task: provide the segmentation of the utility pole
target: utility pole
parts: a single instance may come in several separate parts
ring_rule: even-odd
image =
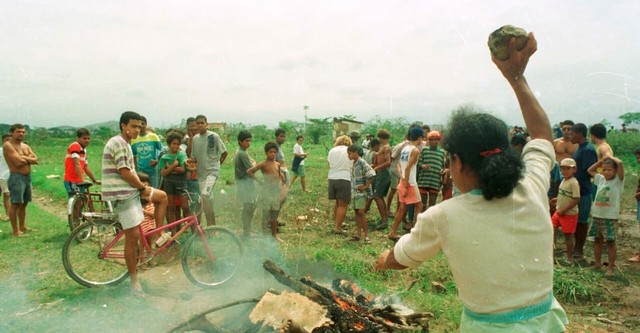
[[[307,105],[303,105],[303,109],[305,114],[304,117],[304,123],[303,130],[306,136],[306,125],[308,120],[307,115],[308,109],[309,111],[309,106]]]

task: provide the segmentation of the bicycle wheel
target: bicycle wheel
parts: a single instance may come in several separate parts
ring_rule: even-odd
[[[129,276],[124,257],[124,250],[125,240],[120,224],[109,221],[83,224],[77,228],[69,235],[64,244],[62,254],[63,266],[70,277],[83,286],[90,287],[119,284]],[[105,247],[113,242],[109,250],[104,253]],[[105,258],[100,257],[105,254]]]
[[[73,198],[69,199],[68,208],[68,223],[71,232],[83,222],[82,217],[82,213],[88,210],[87,204],[87,200],[85,196],[80,194],[76,194]]]
[[[212,288],[227,282],[237,271],[240,266],[243,255],[243,249],[239,240],[234,233],[224,227],[214,226],[204,227],[202,235],[196,232],[187,242],[183,251],[182,260],[183,270],[187,278],[196,285],[206,288]]]

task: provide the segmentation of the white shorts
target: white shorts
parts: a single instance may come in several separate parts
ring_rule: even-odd
[[[1,193],[9,195],[8,194],[10,193],[9,188],[7,182],[9,181],[6,179],[0,179],[0,189]]]
[[[144,219],[143,209],[141,204],[139,195],[135,195],[128,199],[123,200],[119,200],[113,201],[114,212],[118,215],[119,220],[124,230],[130,229],[138,226]]]
[[[201,194],[201,195],[211,197],[213,192],[213,189],[217,181],[218,177],[213,175],[207,175],[204,181],[200,181],[199,183]]]

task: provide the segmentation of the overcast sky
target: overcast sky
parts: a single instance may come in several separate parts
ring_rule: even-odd
[[[309,105],[308,117],[317,118],[351,115],[364,122],[374,116],[401,117],[430,124],[445,123],[452,108],[471,101],[513,124],[523,124],[512,92],[491,61],[486,43],[488,34],[503,24],[514,24],[536,34],[539,49],[528,65],[527,79],[554,123],[566,119],[592,124],[606,118],[618,127],[618,116],[626,112],[640,112],[640,1],[619,1],[345,1],[100,1],[46,0],[22,1],[1,0],[0,19],[0,123],[24,123],[34,126],[83,125],[117,119],[122,111],[133,110],[146,115],[151,126],[169,126],[195,114],[205,114],[211,122],[221,121],[274,126],[281,120],[304,121],[303,105]]]

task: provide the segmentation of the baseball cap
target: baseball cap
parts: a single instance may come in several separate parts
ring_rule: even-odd
[[[576,167],[576,161],[571,158],[566,158],[562,160],[561,159],[560,166],[563,167]]]
[[[437,139],[441,138],[441,136],[439,132],[434,130],[435,131],[430,131],[427,136],[428,139],[435,138],[433,139]]]

